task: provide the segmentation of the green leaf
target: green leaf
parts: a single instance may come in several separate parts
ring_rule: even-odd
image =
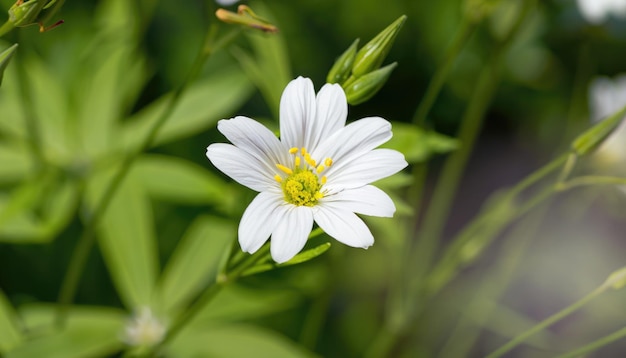
[[[0,144],[0,164],[0,184],[18,181],[26,176],[31,168],[32,164],[32,154],[25,142],[21,142],[15,141],[11,142],[7,141],[2,141]]]
[[[136,94],[128,90],[128,83],[142,82],[145,77],[143,68],[146,64],[133,54],[133,50],[122,44],[102,54],[99,59],[93,61],[92,74],[83,78],[77,117],[78,122],[81,127],[79,131],[83,147],[87,154],[91,157],[101,154],[110,147],[115,139],[114,135],[119,120],[128,111],[127,107]]]
[[[166,310],[170,312],[187,305],[192,298],[209,283],[214,281],[219,269],[220,263],[225,254],[228,254],[228,249],[236,238],[236,227],[234,223],[207,216],[202,216],[195,220],[187,231],[168,262],[160,281],[159,290],[161,302]]]
[[[394,135],[390,141],[383,146],[385,147],[397,150],[404,154],[406,159],[410,163],[417,163],[426,161],[432,156],[436,154],[443,154],[455,150],[458,146],[457,140],[432,131],[427,131],[417,126],[403,123],[393,123],[393,130]]]
[[[0,292],[0,355],[1,355],[9,351],[16,346],[23,340],[18,326],[18,317],[16,313],[1,289]]]
[[[267,271],[278,268],[295,265],[306,262],[315,258],[321,255],[330,249],[331,243],[327,242],[312,248],[304,251],[298,254],[294,257],[288,261],[280,264],[274,263],[273,262],[260,264],[261,265],[254,266],[247,270],[242,273],[242,276],[247,276]]]
[[[8,64],[16,50],[19,44],[15,44],[0,53],[0,86],[2,83],[4,72]]]
[[[269,330],[251,325],[238,324],[236,325],[222,325],[202,327],[187,330],[174,340],[168,350],[173,357],[228,357],[283,358],[315,357],[316,356],[293,343],[283,336]]]
[[[240,71],[232,68],[225,68],[218,73],[196,83],[185,92],[178,105],[159,133],[156,140],[155,145],[161,144],[190,135],[214,126],[219,119],[232,116],[232,112],[244,102],[250,93],[251,87],[250,83]],[[136,150],[142,142],[145,136],[164,110],[171,96],[167,95],[148,106],[124,124],[121,128],[121,150]]]
[[[120,338],[125,322],[125,313],[119,310],[110,308],[71,308],[64,330],[52,330],[55,311],[55,307],[46,305],[34,305],[23,309],[21,313],[27,323],[28,329],[40,333],[9,352],[5,357],[10,358],[30,358],[35,357],[62,358],[102,357],[111,355],[123,348],[123,344]]]
[[[213,322],[218,321],[231,322],[239,320],[250,320],[256,318],[265,316],[290,309],[299,304],[300,296],[293,291],[282,290],[267,290],[246,288],[242,286],[232,284],[224,287],[202,311],[198,315],[194,322],[200,323],[205,322]]]
[[[24,105],[20,99],[17,103],[21,106],[28,105],[33,109],[34,120],[39,124],[42,143],[46,157],[52,159],[56,162],[62,162],[72,160],[76,155],[77,148],[75,134],[68,130],[71,126],[73,118],[70,114],[66,92],[58,75],[45,60],[35,55],[32,55],[24,59],[27,70],[27,77],[29,81],[30,97]]]
[[[233,47],[233,54],[246,74],[260,91],[275,117],[277,118],[279,113],[278,109],[282,93],[287,84],[293,79],[285,38],[280,33],[268,35],[250,31],[247,35],[253,49],[254,57],[240,48]],[[258,1],[250,4],[259,14],[273,23],[276,23],[273,19],[268,7]]]
[[[98,233],[99,244],[108,269],[122,301],[130,309],[140,306],[150,304],[158,269],[157,253],[156,249],[153,218],[150,203],[143,189],[131,171],[122,182],[119,187],[100,223]],[[111,173],[99,173],[90,180],[87,190],[87,199],[91,212],[104,193],[105,188],[111,180]]]
[[[158,155],[143,155],[137,161],[134,168],[138,179],[150,195],[175,203],[190,204],[216,204],[218,208],[227,211],[239,201],[238,191],[234,190],[231,185],[204,168],[189,161],[172,156]]]

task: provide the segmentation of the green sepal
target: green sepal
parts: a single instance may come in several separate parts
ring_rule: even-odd
[[[352,69],[352,73],[354,77],[359,77],[369,73],[379,68],[390,50],[400,29],[401,29],[406,19],[406,15],[403,15],[396,20],[371,40],[358,51],[355,57]]]
[[[308,250],[306,250],[298,254],[290,260],[286,262],[278,264],[279,263],[262,263],[258,265],[252,267],[244,271],[241,275],[241,277],[248,276],[259,273],[282,267],[290,266],[306,262],[315,258],[321,255],[330,249],[331,243],[327,242]]]
[[[1,54],[0,52],[0,84],[1,86],[2,82],[4,71],[16,50],[18,46],[18,44],[16,43],[2,52]]]
[[[349,77],[351,73],[352,66],[354,62],[356,56],[359,39],[356,39],[344,53],[339,56],[333,65],[327,76],[327,83],[336,83],[343,84]]]
[[[393,70],[397,65],[396,62],[369,73],[360,77],[344,88],[348,104],[357,105],[366,101],[372,97],[380,90],[387,80]]]
[[[583,156],[591,153],[598,148],[621,123],[626,115],[626,106],[624,108],[605,119],[601,121],[579,136],[573,141],[572,146],[573,151],[579,156]]]

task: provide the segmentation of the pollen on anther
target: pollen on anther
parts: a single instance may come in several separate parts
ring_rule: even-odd
[[[333,163],[332,159],[330,158],[326,158],[324,162],[324,164],[327,166],[325,167],[330,167]]]
[[[290,148],[289,151],[290,154],[294,154],[298,152],[298,148],[296,147],[292,147],[294,148]]]
[[[290,175],[294,172],[291,169],[280,164],[276,164],[276,167],[280,170],[289,175]]]
[[[321,183],[322,185],[326,184],[327,180],[327,177],[326,176],[322,176],[321,179]]]
[[[301,163],[301,159],[298,155],[296,158],[295,156],[295,167],[299,167]]]
[[[323,194],[320,192],[316,192],[314,195],[314,197],[318,200],[323,198]]]
[[[316,171],[318,174],[322,172],[325,168],[323,165],[319,165],[316,169]]]
[[[274,176],[274,178],[275,180],[280,183],[281,181],[282,183],[282,177],[277,174]]]

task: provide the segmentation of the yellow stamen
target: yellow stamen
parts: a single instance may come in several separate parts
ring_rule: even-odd
[[[306,153],[304,156],[305,161],[312,167],[315,168],[317,166],[315,160],[312,159],[310,155],[311,154]]]
[[[323,198],[323,194],[320,192],[316,192],[314,196],[317,200],[321,199]]]
[[[318,174],[322,172],[325,168],[323,165],[319,165],[316,169],[316,170]]]
[[[295,167],[299,167],[301,163],[301,157],[297,156],[296,158],[295,156]]]
[[[327,180],[327,177],[326,176],[322,176],[321,181],[321,183],[322,185],[326,184]]]
[[[296,147],[292,147],[294,148],[289,149],[289,153],[292,154],[294,154],[298,152],[298,148]]]
[[[304,156],[308,153],[307,152],[305,148],[303,146],[301,149],[301,155]]]
[[[326,158],[324,162],[324,164],[327,166],[325,167],[330,167],[333,163],[332,159],[330,158]]]
[[[288,175],[290,175],[294,172],[291,169],[280,164],[276,164],[276,167],[280,170],[287,174]]]
[[[274,178],[275,180],[280,183],[281,181],[282,183],[282,177],[277,174],[274,176]]]

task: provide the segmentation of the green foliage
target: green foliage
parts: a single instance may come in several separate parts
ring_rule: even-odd
[[[17,48],[18,44],[15,44],[10,47],[4,50],[0,53],[0,85],[2,84],[2,80],[3,78],[4,72]]]
[[[123,329],[125,318],[123,312],[116,309],[88,307],[72,308],[65,330],[52,330],[55,308],[51,305],[34,305],[23,308],[20,313],[27,329],[34,330],[44,333],[36,336],[9,352],[5,357],[12,358],[44,357],[61,358],[76,358],[90,356],[104,356],[112,354],[122,349],[123,345],[119,337]]]
[[[410,163],[420,163],[426,161],[436,154],[444,154],[456,150],[459,144],[457,140],[435,132],[426,130],[414,125],[399,123],[393,125],[394,136],[385,146],[389,148],[397,150],[404,154],[406,159]]]
[[[18,317],[10,303],[7,299],[3,291],[0,290],[0,354],[3,354],[9,351],[13,348],[21,343],[22,339],[22,335],[17,321]]]

